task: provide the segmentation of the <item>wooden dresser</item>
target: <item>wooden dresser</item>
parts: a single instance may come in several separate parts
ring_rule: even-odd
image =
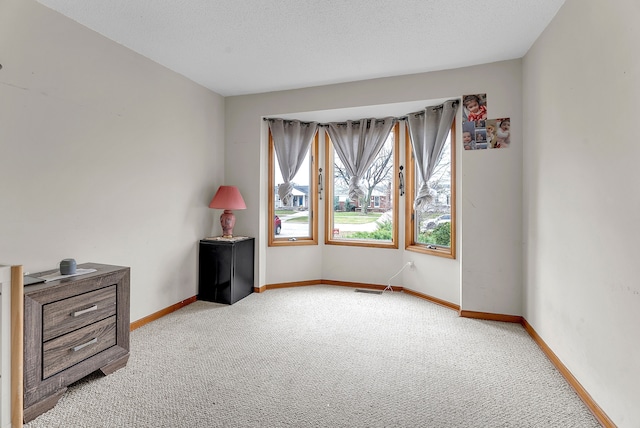
[[[28,422],[54,406],[70,384],[97,370],[107,375],[127,364],[129,354],[130,308],[130,269],[126,267],[89,263],[78,265],[78,268],[96,269],[96,272],[71,277],[40,284],[26,286],[24,290],[24,422]],[[55,272],[51,271],[31,275],[39,276]]]

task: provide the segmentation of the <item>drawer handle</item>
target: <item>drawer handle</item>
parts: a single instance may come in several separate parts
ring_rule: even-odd
[[[76,352],[84,348],[85,347],[98,342],[97,338],[94,338],[89,341],[83,344],[73,347],[71,351]]]
[[[71,316],[76,317],[77,317],[86,313],[97,310],[97,305],[94,305],[90,307],[79,311],[77,311],[72,313]]]

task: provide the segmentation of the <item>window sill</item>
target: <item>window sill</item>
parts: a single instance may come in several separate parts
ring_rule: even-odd
[[[327,245],[350,246],[361,247],[379,248],[390,249],[398,249],[397,243],[393,242],[379,242],[359,240],[328,240],[324,242]]]
[[[318,243],[317,239],[305,238],[293,238],[295,240],[291,240],[292,238],[276,238],[269,241],[268,246],[271,247],[297,246],[313,245],[317,245]]]
[[[411,244],[406,246],[406,250],[418,253],[431,255],[444,258],[455,259],[456,257],[451,248],[434,246],[436,248],[429,248],[429,246],[422,244]]]

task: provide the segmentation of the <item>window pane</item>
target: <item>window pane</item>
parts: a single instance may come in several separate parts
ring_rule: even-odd
[[[271,133],[269,139],[269,180],[268,187],[269,191],[268,240],[268,246],[311,245],[317,245],[318,227],[317,217],[314,212],[318,205],[318,176],[316,162],[318,151],[318,134],[316,133],[301,165],[291,182],[293,186],[291,199],[285,204],[279,198],[278,189],[284,183],[275,151]]]
[[[332,192],[333,206],[328,219],[329,235],[329,241],[340,241],[347,242],[364,241],[372,243],[393,244],[396,235],[394,229],[395,175],[397,127],[395,127],[376,158],[360,182],[361,187],[365,194],[361,199],[351,200],[348,195],[349,181],[351,177],[331,146],[329,161],[333,171],[328,178],[334,179],[331,186]]]
[[[277,157],[273,154],[274,165],[275,185],[273,190],[274,200],[274,238],[308,238],[312,236],[310,209],[312,209],[312,204],[313,198],[310,192],[312,188],[310,179],[311,175],[311,150],[309,150],[299,170],[292,181],[293,187],[292,191],[293,195],[286,205],[281,201],[278,191],[279,186],[284,183],[281,173]]]
[[[451,206],[452,202],[451,175],[451,134],[449,134],[441,156],[435,168],[429,183],[431,187],[436,193],[433,201],[426,206],[424,211],[419,212],[415,212],[415,242],[420,244],[433,245],[443,247],[451,247]],[[414,199],[422,183],[419,173],[415,173],[415,179],[413,197]]]

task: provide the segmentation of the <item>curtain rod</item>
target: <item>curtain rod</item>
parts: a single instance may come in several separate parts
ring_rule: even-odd
[[[425,107],[425,109],[421,111],[410,113],[406,115],[399,117],[398,120],[407,120],[410,114],[411,115],[420,115],[424,114],[424,110],[431,108],[431,109],[438,110],[442,109],[444,106],[444,102],[443,104],[434,106]],[[459,100],[452,100],[452,106],[457,106],[455,105],[459,104]]]
[[[398,117],[394,117],[393,120],[403,121],[407,120],[410,114],[415,114],[417,115],[424,114],[424,111],[418,111],[420,112],[409,113],[405,115]],[[329,123],[324,123],[309,121],[299,121],[300,123],[305,124],[317,123],[319,127],[320,126],[325,127],[329,125]],[[436,109],[443,109],[444,103],[440,105],[425,107],[425,110],[429,108]],[[452,106],[459,104],[459,100],[455,99],[456,100],[449,100],[452,101]],[[281,118],[266,118],[266,117],[262,120],[267,121],[275,120]],[[346,121],[342,121],[338,122],[332,122],[335,123],[342,124],[346,124]],[[280,119],[286,121],[293,121],[298,119]],[[380,119],[376,118],[375,121],[381,121],[385,119]],[[353,121],[358,121],[357,119]]]
[[[325,123],[308,121],[300,121],[298,120],[301,124],[306,124],[317,123],[317,125],[321,127],[325,127],[329,126],[329,123]],[[279,119],[280,118],[263,118],[264,121],[270,121]],[[342,121],[338,122],[332,122],[330,123],[342,124],[346,124],[346,121]],[[297,120],[297,119],[281,119],[281,120],[285,121],[289,121],[289,122]],[[384,121],[384,119],[374,118],[375,121],[378,122]],[[392,119],[397,120],[401,120],[401,119],[393,117]],[[360,120],[353,120],[354,122],[358,122]]]

